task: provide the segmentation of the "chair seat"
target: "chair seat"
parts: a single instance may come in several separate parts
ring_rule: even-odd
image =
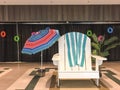
[[[99,71],[81,71],[77,72],[60,72],[58,73],[59,77],[59,79],[72,79],[70,78],[75,79],[96,79],[94,78],[99,79],[100,78],[99,73]]]

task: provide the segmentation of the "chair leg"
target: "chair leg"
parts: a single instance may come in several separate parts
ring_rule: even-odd
[[[99,84],[99,79],[96,79],[96,84],[99,88],[100,85]]]
[[[60,87],[60,81],[58,77],[58,80],[57,87]]]

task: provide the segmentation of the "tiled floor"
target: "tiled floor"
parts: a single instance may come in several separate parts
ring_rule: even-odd
[[[31,77],[32,80],[32,76],[30,77],[26,77],[28,76],[26,74],[30,72],[35,68],[39,68],[40,67],[40,63],[29,63],[24,62],[20,63],[0,63],[0,72],[1,70],[0,77],[0,90],[7,90],[10,86],[16,82],[16,80],[17,80],[22,77],[24,78],[25,77],[30,80]],[[44,67],[49,68],[53,68],[56,67],[52,65],[54,64],[46,63],[45,62]],[[25,80],[27,79],[23,79],[25,81],[23,82],[27,82]],[[8,70],[5,69],[8,68]],[[20,86],[19,84],[18,86]],[[27,86],[27,83],[26,84]]]
[[[37,76],[30,75],[34,70],[34,72],[38,69],[35,69],[40,67],[40,63],[30,63],[26,62],[18,63],[0,63],[0,90],[57,90],[55,89],[60,90],[120,90],[120,62],[116,61],[118,62],[104,62],[104,64],[102,66],[102,74],[101,83],[103,87],[101,88],[90,88],[86,86],[82,85],[83,83],[87,83],[87,81],[83,81],[81,82],[76,81],[72,84],[75,84],[81,83],[82,86],[79,86],[81,85],[75,87],[75,85],[72,88],[68,86],[72,83],[65,84],[60,87],[62,88],[58,88],[51,86],[51,82],[53,83],[54,82],[54,85],[56,82],[54,81],[52,79],[52,81],[50,79],[52,76],[53,72],[55,72],[55,69],[50,69],[47,73],[46,71],[45,77],[39,78],[41,77]],[[44,68],[57,68],[51,63],[44,63]],[[68,81],[63,81],[63,83],[66,82],[70,82]],[[92,82],[90,81],[88,81],[88,82]],[[51,87],[52,88],[48,88],[50,87]]]

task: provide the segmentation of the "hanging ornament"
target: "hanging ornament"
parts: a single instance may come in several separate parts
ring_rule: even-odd
[[[113,33],[113,28],[112,27],[108,27],[107,31],[109,34]]]
[[[6,37],[6,32],[5,31],[1,31],[0,35],[2,38]]]
[[[104,36],[100,35],[99,34],[98,40],[99,42],[103,42],[104,40]]]
[[[91,30],[87,30],[87,36],[92,36],[92,31]]]
[[[19,42],[20,39],[18,35],[16,35],[15,37],[14,35],[14,40],[15,42]]]

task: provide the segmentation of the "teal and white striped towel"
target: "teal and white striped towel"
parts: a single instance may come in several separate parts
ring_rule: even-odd
[[[67,48],[67,52],[68,56],[67,54],[69,62],[69,66],[72,67],[76,65],[78,65],[82,67],[83,67],[85,58],[85,49],[87,37],[86,35],[78,32],[70,32],[72,33],[68,33],[65,35],[66,39]]]

